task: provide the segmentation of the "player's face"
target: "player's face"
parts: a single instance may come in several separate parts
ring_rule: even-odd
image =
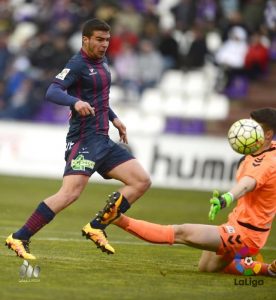
[[[90,37],[83,37],[83,48],[84,50],[90,58],[96,59],[100,59],[104,56],[109,45],[110,37],[110,32],[100,31],[94,31],[92,36]]]

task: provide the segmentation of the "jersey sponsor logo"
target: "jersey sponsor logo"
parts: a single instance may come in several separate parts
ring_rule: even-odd
[[[89,68],[89,76],[94,75],[98,74],[96,73],[98,72],[93,69],[94,68]]]
[[[81,154],[77,156],[75,160],[74,158],[71,162],[71,166],[73,170],[78,171],[85,171],[86,168],[93,169],[95,164],[93,161],[84,159],[84,156]]]
[[[70,69],[68,68],[66,68],[62,70],[56,77],[57,79],[64,80],[66,76],[70,71]]]

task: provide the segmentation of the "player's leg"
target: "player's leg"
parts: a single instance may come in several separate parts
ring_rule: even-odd
[[[110,195],[106,205],[103,210],[99,212],[100,217],[99,221],[102,226],[98,226],[103,229],[117,217],[122,213],[126,212],[130,207],[130,205],[143,195],[149,188],[151,184],[150,178],[147,172],[143,168],[137,160],[133,158],[123,162],[112,169],[105,174],[105,177],[112,178],[122,182],[125,185],[119,189],[111,195]],[[94,225],[97,226],[96,221]]]
[[[113,193],[109,198],[106,205],[102,211],[100,211],[95,219],[94,225],[100,224],[103,229],[121,214],[119,213],[125,213],[129,209],[131,204],[135,202],[138,198],[142,196],[151,185],[151,181],[149,176],[136,159],[132,159],[121,163],[105,174],[109,177],[120,181],[125,185],[118,190],[119,191]]]
[[[82,230],[83,234],[88,238],[94,241],[101,250],[109,254],[113,254],[115,251],[108,243],[104,229],[114,220],[119,217],[120,214],[125,212],[129,209],[131,204],[144,194],[146,190],[150,187],[151,182],[149,176],[136,159],[126,154],[128,159],[118,164],[108,172],[100,172],[100,174],[104,173],[105,177],[120,180],[125,185],[117,191],[110,195],[104,208],[98,212],[96,216],[90,223],[86,224]],[[98,233],[103,233],[99,239],[99,242],[95,242]]]
[[[41,202],[32,214],[27,220],[25,224],[17,231],[9,236],[6,240],[6,245],[14,251],[15,251],[18,256],[28,259],[35,259],[35,257],[29,253],[29,241],[32,236],[47,224],[54,218],[57,213],[69,205],[77,199],[85,187],[89,178],[88,176],[82,175],[71,175],[64,177],[62,186],[58,192]]]
[[[161,244],[183,244],[200,249],[205,249],[204,253],[200,261],[199,267],[201,271],[214,272],[221,270],[228,264],[223,258],[215,253],[221,244],[221,240],[217,226],[200,224],[165,225],[161,225],[131,218],[123,215],[113,223],[128,232],[140,238],[149,242]]]
[[[217,251],[221,241],[219,233],[217,226],[200,224],[193,224],[171,225],[161,225],[141,220],[137,220],[133,218],[128,217],[124,215],[121,215],[120,218],[114,221],[114,224],[120,227],[130,233],[139,237],[140,238],[153,243],[184,244],[193,247],[201,249],[213,251]]]
[[[124,195],[125,199],[126,197],[128,201],[131,204],[135,202],[138,199],[148,190],[151,185],[151,180],[148,174],[140,164],[137,159],[131,159],[117,166],[107,173],[108,176],[114,179],[121,181],[125,185],[119,189],[119,192]]]
[[[215,252],[204,250],[199,261],[198,267],[200,272],[218,272],[222,270],[227,266],[229,262],[228,262],[224,259],[222,255],[217,255]]]
[[[64,176],[62,185],[58,192],[55,194],[45,199],[44,201],[49,207],[56,214],[65,208],[78,199],[80,195],[88,183],[89,177],[88,175],[84,175],[78,174],[80,175],[70,175]]]

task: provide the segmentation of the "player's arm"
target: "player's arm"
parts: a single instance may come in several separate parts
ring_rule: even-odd
[[[241,178],[237,184],[233,186],[230,191],[224,194],[220,195],[218,191],[213,191],[213,196],[210,200],[211,205],[209,213],[209,219],[213,221],[214,220],[217,213],[222,209],[226,207],[229,207],[233,201],[237,200],[249,192],[254,190],[256,185],[256,181],[253,177],[247,176],[245,176]]]
[[[118,118],[114,111],[109,107],[109,121],[113,122],[115,118]]]
[[[46,94],[45,99],[50,102],[60,105],[68,106],[75,105],[75,104],[79,99],[70,95],[66,93],[65,88],[61,85],[57,83],[52,83],[48,88]]]
[[[122,142],[128,144],[128,141],[126,127],[121,121],[115,113],[110,107],[109,109],[109,119],[112,123],[114,127],[118,129],[120,138],[120,142]]]
[[[66,93],[65,88],[61,85],[57,83],[52,83],[49,87],[46,93],[45,99],[50,102],[65,106],[73,106],[78,113],[82,116],[93,115],[95,115],[94,108],[87,102],[81,100]]]

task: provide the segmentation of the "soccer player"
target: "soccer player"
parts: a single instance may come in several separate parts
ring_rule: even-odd
[[[229,215],[227,223],[218,226],[198,224],[166,225],[155,224],[121,215],[114,223],[128,232],[144,240],[154,243],[183,244],[204,250],[199,262],[199,270],[207,272],[222,272],[241,275],[241,271],[246,269],[245,257],[256,255],[265,244],[269,235],[276,210],[276,142],[272,140],[276,133],[276,110],[271,108],[264,108],[251,111],[251,118],[258,122],[263,128],[265,136],[265,142],[261,149],[253,154],[244,156],[240,161],[236,176],[237,182],[228,192],[221,195],[215,191],[210,201],[211,205],[209,219],[213,221],[217,213],[222,209],[229,206],[237,200],[237,205]],[[255,261],[253,266],[254,274],[276,276],[276,260],[270,264]]]
[[[94,172],[98,172],[101,176],[107,179],[112,178],[124,183],[122,187],[111,195],[103,209],[88,223],[82,229],[82,234],[95,243],[97,247],[108,254],[113,254],[116,250],[109,244],[104,230],[117,214],[126,212],[135,201],[144,194],[151,184],[150,177],[135,158],[124,148],[112,141],[108,136],[109,121],[117,128],[121,142],[128,143],[126,128],[111,108],[109,104],[109,96],[111,81],[111,75],[105,55],[110,41],[110,26],[102,20],[96,19],[90,19],[83,25],[82,36],[82,49],[70,59],[65,67],[55,78],[46,93],[46,100],[61,105],[70,106],[71,112],[70,125],[66,140],[67,144],[65,154],[66,163],[62,186],[58,192],[41,202],[23,226],[17,231],[7,237],[5,244],[19,256],[25,259],[35,259],[34,255],[29,252],[29,241],[32,236],[55,217],[55,215],[78,199],[87,184],[90,177]]]

